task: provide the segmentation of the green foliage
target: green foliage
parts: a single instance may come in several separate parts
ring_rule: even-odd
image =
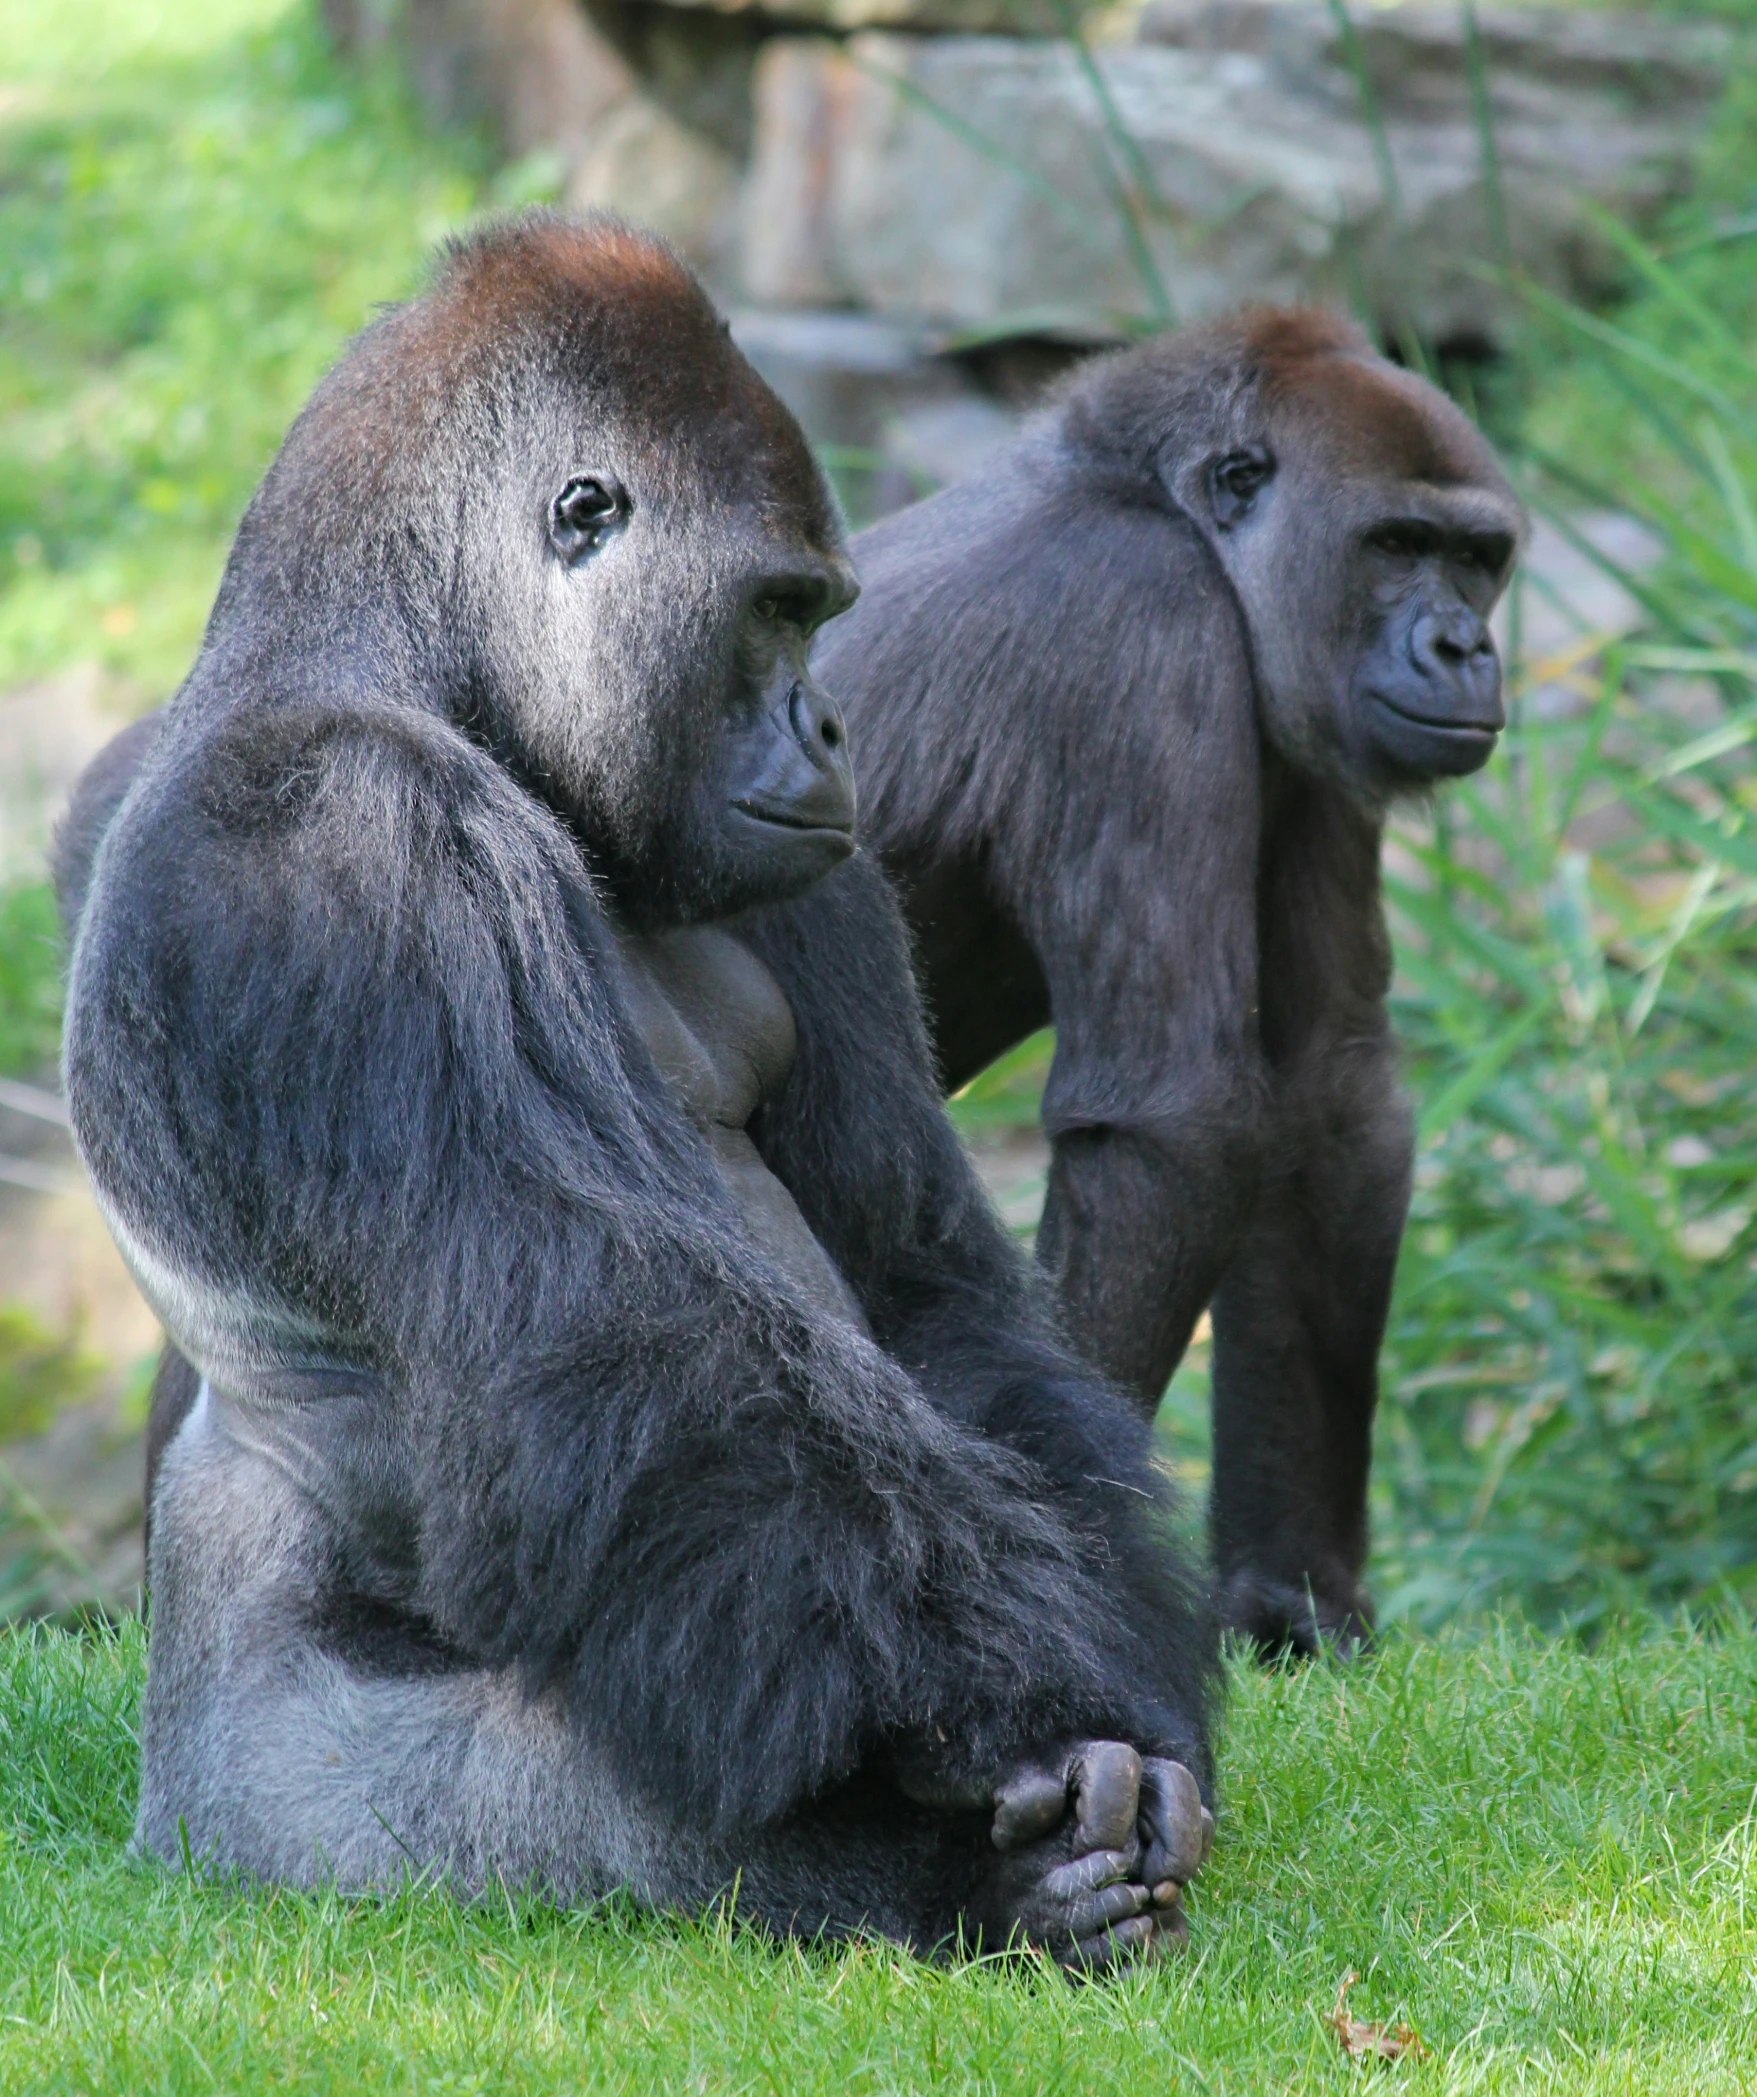
[[[53,1064],[58,1049],[61,1006],[60,936],[52,892],[47,883],[21,883],[0,888],[0,1073],[39,1071]]]
[[[1054,1030],[1044,1029],[1009,1051],[962,1088],[950,1102],[951,1117],[962,1132],[972,1135],[1035,1121],[1054,1050]]]
[[[1491,771],[1444,800],[1431,836],[1410,836],[1388,883],[1400,963],[1397,1015],[1422,1109],[1423,1151],[1389,1343],[1380,1460],[1380,1576],[1388,1608],[1430,1619],[1495,1595],[1577,1622],[1632,1604],[1757,1594],[1757,1235],[1752,1228],[1757,1132],[1757,782],[1750,759],[1757,728],[1757,381],[1750,280],[1713,284],[1608,225],[1644,295],[1614,323],[1540,301],[1545,320],[1575,349],[1564,383],[1576,401],[1617,399],[1597,420],[1598,447],[1549,456],[1535,415],[1534,491],[1561,525],[1581,503],[1634,510],[1666,549],[1657,570],[1629,581],[1644,611],[1639,643],[1599,653],[1589,634],[1566,661],[1515,665],[1515,723]],[[1624,471],[1606,486],[1577,462],[1601,455],[1611,425]]]
[[[77,1335],[53,1334],[22,1306],[0,1304],[0,1444],[41,1430],[61,1403],[87,1394],[102,1366],[80,1343]]]
[[[1400,1640],[1360,1667],[1235,1672],[1220,1772],[1222,1811],[1215,1856],[1192,1896],[1193,1957],[1084,1990],[1029,1967],[927,1967],[884,1947],[775,1948],[723,1921],[645,1918],[619,1902],[568,1914],[520,1897],[467,1908],[417,1889],[380,1902],[263,1893],[169,1873],[127,1858],[144,1631],[131,1624],[83,1636],[27,1629],[0,1642],[0,2092],[423,2091],[595,2091],[1068,2093],[1358,2091],[1364,2084],[1323,2022],[1345,1971],[1359,1970],[1355,2015],[1414,2022],[1433,2054],[1384,2072],[1385,2086],[1429,2091],[1672,2092],[1707,2097],[1749,2089],[1757,2045],[1757,1922],[1751,1913],[1757,1642],[1749,1630],[1612,1641],[1594,1654],[1502,1628],[1476,1642]]]
[[[1626,256],[1630,300],[1617,322],[1641,344],[1662,354],[1681,357],[1706,377],[1722,371],[1730,353],[1733,378],[1757,334],[1757,66],[1735,66],[1700,152],[1692,196],[1675,208],[1655,243],[1663,269],[1657,280],[1639,259]],[[1617,452],[1618,470],[1687,494],[1690,479],[1677,473],[1676,447],[1654,431],[1646,406],[1631,412],[1626,366],[1581,352],[1580,337],[1566,315],[1540,311],[1533,313],[1516,390],[1526,396],[1525,435],[1548,452],[1582,461],[1602,457],[1604,430],[1620,427],[1626,440]],[[1702,8],[1757,27],[1757,0],[1731,0],[1721,9]],[[1719,335],[1701,325],[1706,315],[1719,324]]]
[[[483,163],[474,146],[424,137],[392,69],[346,71],[326,51],[313,8],[280,0],[200,0],[150,19],[114,0],[0,0],[0,65],[19,82],[0,103],[0,684],[93,655],[159,693],[177,681],[194,651],[236,518],[290,420],[325,367],[377,302],[412,289],[426,253],[475,206]]]

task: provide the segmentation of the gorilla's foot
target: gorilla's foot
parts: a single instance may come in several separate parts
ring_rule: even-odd
[[[1095,1973],[1157,1957],[1187,1937],[1181,1893],[1207,1854],[1214,1826],[1191,1773],[1175,1761],[1142,1757],[1124,1742],[1079,1742],[1058,1755],[1018,1768],[999,1788],[992,1836],[999,1855],[981,1907],[985,1932],[1005,1938],[1020,1933],[1073,1972]]]
[[[1290,1652],[1301,1657],[1315,1657],[1322,1652],[1351,1659],[1371,1644],[1374,1627],[1374,1606],[1364,1587],[1349,1581],[1288,1583],[1250,1569],[1241,1569],[1228,1576],[1219,1590],[1219,1616],[1223,1628],[1249,1640],[1266,1659]]]

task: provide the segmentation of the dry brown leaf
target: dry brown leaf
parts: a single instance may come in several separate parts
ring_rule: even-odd
[[[1346,1996],[1359,1977],[1351,1968],[1342,1976],[1333,2010],[1324,2021],[1334,2030],[1345,2053],[1352,2059],[1420,2059],[1427,2055],[1428,2049],[1414,2028],[1405,2021],[1392,2026],[1353,2017],[1346,2009]]]

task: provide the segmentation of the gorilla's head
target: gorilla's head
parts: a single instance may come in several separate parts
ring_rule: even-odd
[[[396,684],[415,682],[566,818],[622,915],[639,926],[699,921],[799,892],[851,853],[855,799],[840,715],[806,668],[811,634],[857,594],[833,503],[798,425],[738,351],[704,294],[666,246],[605,218],[578,222],[534,212],[452,247],[427,293],[370,328],[315,396],[247,518],[234,565],[275,540],[300,550],[302,617],[334,604],[356,630],[375,596]]]
[[[1437,387],[1381,358],[1353,324],[1322,312],[1261,309],[1176,335],[1116,363],[1105,412],[1207,538],[1231,582],[1248,626],[1266,735],[1297,766],[1339,779],[1371,801],[1480,768],[1504,723],[1500,669],[1488,619],[1509,578],[1524,531],[1523,511],[1478,429]]]

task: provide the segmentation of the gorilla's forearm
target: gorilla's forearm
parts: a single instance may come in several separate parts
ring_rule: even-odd
[[[1067,1129],[1057,1136],[1037,1246],[1038,1260],[1054,1286],[1069,1338],[1081,1352],[1134,1397],[1149,1421],[1251,1213],[1259,1162],[1255,1128],[1241,1119],[1227,1129],[1198,1113],[1185,1126],[1160,1119],[1147,1126],[1112,1125]]]
[[[1158,1746],[1163,1728],[1141,1686],[1151,1654],[1110,1585],[1096,1541],[1065,1521],[1003,1448],[940,1418],[897,1370],[861,1343],[795,1335],[790,1350],[758,1357],[735,1301],[719,1300],[724,1337],[655,1346],[639,1380],[615,1388],[613,1364],[581,1362],[485,1409],[495,1426],[470,1432],[471,1405],[458,1405],[427,1442],[420,1498],[432,1526],[421,1559],[441,1625],[489,1660],[512,1660],[572,1685],[597,1737],[631,1778],[720,1829],[768,1821],[880,1752],[930,1749],[939,1765],[980,1788],[1035,1743],[1098,1732]],[[545,1416],[575,1415],[572,1437],[541,1431]],[[769,1372],[770,1388],[752,1389],[753,1369]]]
[[[1307,1140],[1277,1147],[1261,1183],[1250,1219],[1214,1298],[1214,1417],[1216,1466],[1211,1521],[1224,1621],[1264,1645],[1313,1650],[1321,1638],[1348,1645],[1371,1623],[1362,1581],[1367,1545],[1367,1488],[1377,1372],[1410,1182],[1414,1138],[1389,1036],[1362,1028],[1342,1044],[1318,1044],[1287,1076],[1280,1110]]]

